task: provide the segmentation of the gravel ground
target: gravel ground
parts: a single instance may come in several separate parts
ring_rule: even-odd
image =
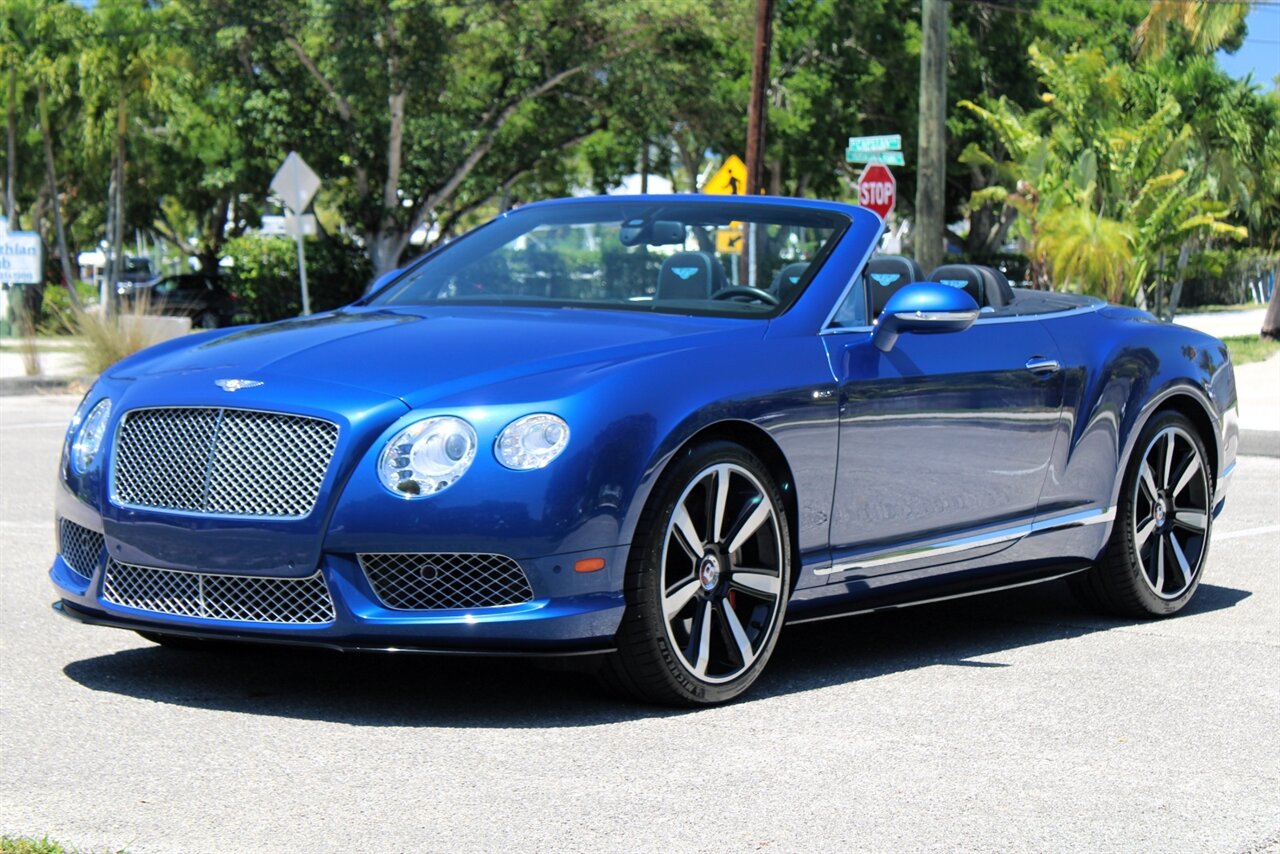
[[[79,847],[137,852],[501,850],[942,850],[1280,852],[1280,459],[1242,458],[1201,589],[1189,610],[1175,620],[1141,623],[1099,619],[1078,608],[1060,583],[892,613],[787,629],[767,673],[746,701],[709,711],[680,712],[636,706],[605,697],[583,678],[522,663],[286,652],[178,653],[120,631],[81,626],[54,616],[46,570],[54,550],[51,505],[61,431],[75,398],[5,397],[0,411],[0,833],[51,837]]]

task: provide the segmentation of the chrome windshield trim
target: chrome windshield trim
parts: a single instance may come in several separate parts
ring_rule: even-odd
[[[859,263],[854,267],[854,271],[839,297],[832,306],[826,318],[820,326],[819,334],[825,334],[829,331],[833,331],[830,326],[836,314],[843,305],[845,300],[861,275],[871,257],[878,249],[887,224],[882,220],[874,240],[870,242],[867,250]],[[836,327],[840,331],[853,331],[853,329],[843,329]]]
[[[1004,528],[928,544],[912,544],[889,549],[813,571],[815,576],[824,576],[857,569],[868,569],[931,557],[940,556],[1016,540],[1032,534],[1110,522],[1115,519],[1115,506],[1074,512],[1041,520],[1023,521]]]

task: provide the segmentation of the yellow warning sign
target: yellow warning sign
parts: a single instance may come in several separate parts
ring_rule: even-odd
[[[743,223],[739,222],[733,222],[728,227],[717,229],[716,234],[716,252],[722,254],[742,254],[744,243]]]
[[[730,155],[715,174],[707,181],[702,190],[706,194],[718,194],[745,195],[747,191],[747,171],[745,163],[736,155]]]

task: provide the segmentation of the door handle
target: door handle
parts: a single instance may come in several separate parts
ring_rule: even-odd
[[[1060,363],[1056,360],[1036,356],[1028,360],[1025,365],[1026,369],[1035,374],[1053,374],[1060,370]]]

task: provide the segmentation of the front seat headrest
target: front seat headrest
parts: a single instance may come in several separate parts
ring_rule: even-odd
[[[776,295],[781,303],[785,305],[793,299],[809,266],[809,262],[794,262],[781,269],[770,286],[769,290]]]
[[[980,266],[967,264],[944,264],[934,269],[929,275],[928,280],[964,290],[972,297],[979,307],[988,305],[985,299],[987,288],[988,278]]]
[[[723,270],[715,260],[702,252],[679,252],[664,260],[659,272],[656,299],[708,299],[714,290],[719,289],[724,278]]]
[[[890,297],[905,285],[925,280],[923,270],[914,259],[906,256],[888,255],[879,255],[869,260],[866,266],[867,287],[871,295],[871,316],[873,320],[878,317]]]

